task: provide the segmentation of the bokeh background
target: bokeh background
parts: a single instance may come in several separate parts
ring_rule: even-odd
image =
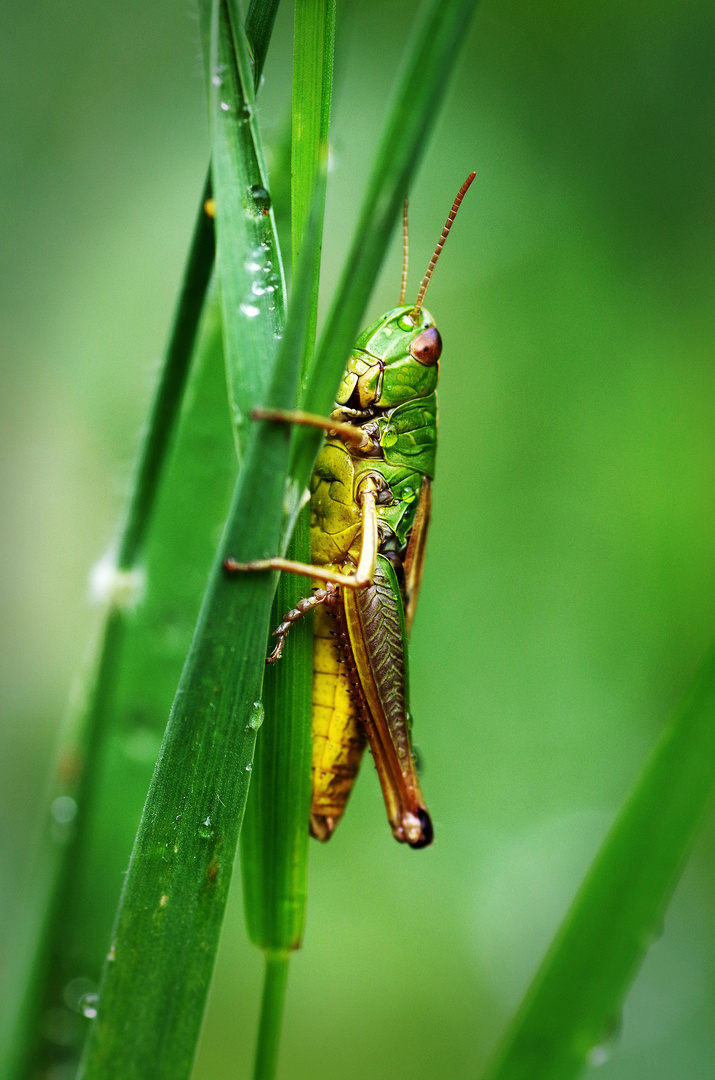
[[[455,192],[472,167],[478,172],[431,286],[429,304],[444,337],[438,473],[428,561],[412,646],[412,705],[437,842],[426,852],[403,850],[390,837],[373,768],[365,767],[344,821],[329,846],[311,845],[309,909],[304,948],[292,963],[280,1075],[284,1077],[476,1077],[518,1001],[611,820],[715,631],[715,198],[715,8],[706,0],[532,5],[522,0],[485,0],[478,12],[411,192],[412,291],[422,274]],[[96,618],[86,580],[114,534],[174,302],[208,155],[198,25],[190,2],[39,3],[0,10],[3,100],[0,431],[2,486],[0,585],[2,948],[25,901],[31,838],[41,819],[61,721]],[[705,1080],[715,1069],[715,823],[711,816],[627,1002],[616,1039],[591,1068],[602,1080]],[[415,10],[413,3],[344,2],[340,6],[331,171],[326,223],[324,297],[328,299],[355,223],[384,105]],[[245,936],[236,874],[194,1080],[248,1077],[258,1010],[261,962]],[[133,715],[113,749],[104,815],[116,830],[97,833],[90,933],[104,935],[122,874],[100,868],[127,860],[112,802],[139,809],[160,737]],[[291,14],[286,0],[266,67],[259,108],[268,144],[277,144],[289,108]],[[365,322],[394,304],[399,287],[399,243],[396,235]],[[179,664],[192,627],[172,626],[166,663]],[[185,493],[185,535],[205,529],[189,488]]]

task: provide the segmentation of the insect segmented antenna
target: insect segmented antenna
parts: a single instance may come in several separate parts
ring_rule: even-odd
[[[402,306],[405,302],[407,282],[409,251],[408,220],[408,198],[406,194],[404,201],[403,210],[403,262],[400,297],[398,302],[398,306]]]
[[[414,318],[418,315],[423,303],[426,292],[435,266],[453,223],[460,205],[467,191],[475,178],[476,173],[472,172],[467,178],[457,194],[426,272],[421,284],[413,312]]]

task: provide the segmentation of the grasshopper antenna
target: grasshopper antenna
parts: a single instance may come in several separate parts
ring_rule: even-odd
[[[435,266],[451,228],[460,205],[467,191],[475,178],[476,173],[472,172],[467,178],[460,189],[455,199],[436,247],[422,281],[413,311],[413,317],[417,316],[421,309],[428,286]]]
[[[408,217],[408,198],[406,194],[404,201],[403,210],[403,260],[400,299],[399,297],[398,306],[403,306],[405,302],[407,281],[409,254]]]

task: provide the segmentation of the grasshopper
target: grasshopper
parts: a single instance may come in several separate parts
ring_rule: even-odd
[[[421,582],[430,515],[437,440],[437,383],[442,341],[433,318],[422,304],[436,263],[463,198],[476,175],[472,172],[457,194],[413,305],[405,305],[408,255],[407,201],[404,208],[402,285],[398,306],[385,314],[359,336],[347,362],[331,416],[324,418],[296,411],[254,410],[253,418],[313,426],[325,430],[327,436],[312,473],[310,508],[312,566],[279,558],[240,563],[228,557],[223,564],[227,573],[278,570],[312,577],[315,591],[286,614],[274,633],[278,641],[266,662],[275,662],[281,655],[291,626],[307,612],[315,610],[313,677],[313,753],[310,833],[321,841],[329,839],[344,811],[368,741],[374,756],[393,836],[417,849],[431,844],[434,830],[419,787],[410,739],[407,644]]]

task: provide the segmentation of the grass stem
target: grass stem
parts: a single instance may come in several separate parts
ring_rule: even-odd
[[[273,1080],[276,1074],[290,954],[286,952],[266,953],[260,1017],[253,1076],[254,1080]]]

